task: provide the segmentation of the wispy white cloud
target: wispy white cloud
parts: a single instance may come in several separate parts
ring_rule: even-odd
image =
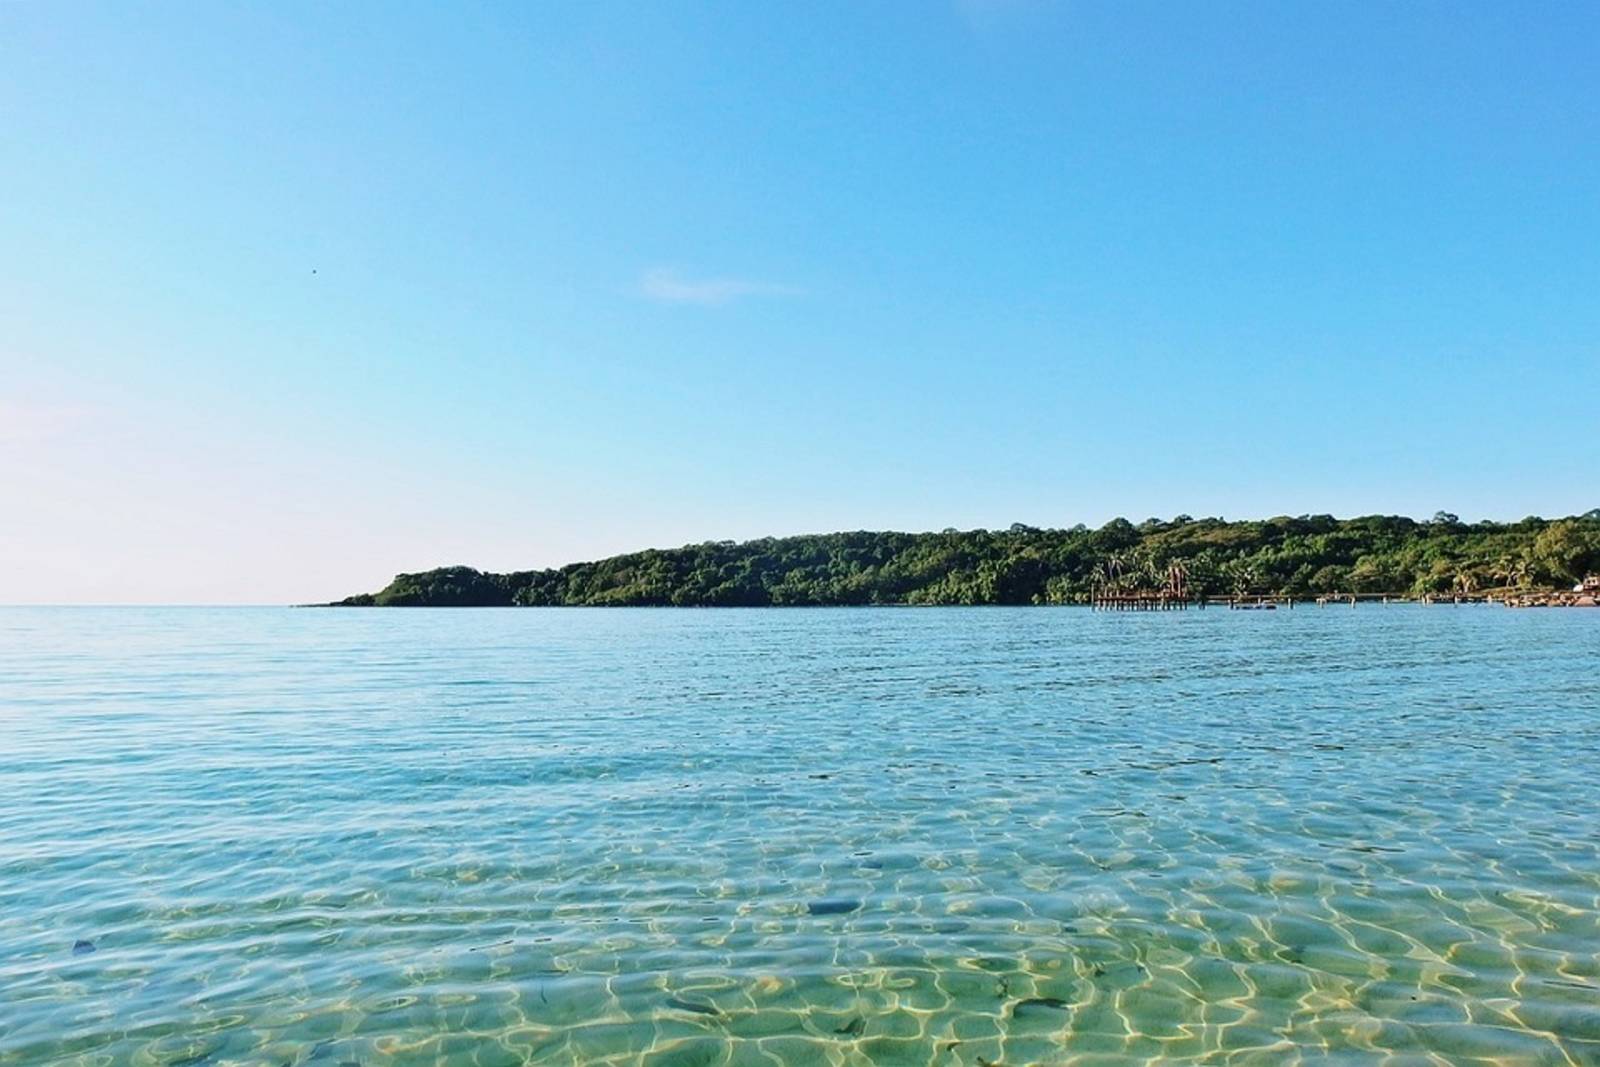
[[[17,444],[37,442],[58,436],[90,415],[89,408],[71,406],[23,404],[0,399],[0,444]]]
[[[785,297],[803,295],[803,290],[788,285],[738,278],[689,278],[670,268],[656,268],[644,272],[639,283],[639,292],[646,298],[660,302],[716,306],[747,297]]]
[[[1026,14],[1049,9],[1051,5],[1034,0],[953,0],[953,7],[957,14],[971,29],[980,30],[995,28],[1019,14]]]

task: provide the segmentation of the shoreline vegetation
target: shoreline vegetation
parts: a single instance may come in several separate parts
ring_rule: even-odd
[[[666,606],[1061,605],[1148,598],[1197,603],[1257,600],[1348,602],[1390,599],[1452,602],[1498,600],[1518,607],[1594,603],[1594,596],[1566,592],[1600,569],[1600,509],[1552,521],[1533,516],[1514,523],[1466,523],[1442,511],[1426,522],[1396,515],[1339,519],[1324,514],[1234,522],[1185,516],[1136,524],[1120,517],[1098,528],[1045,529],[1017,523],[1005,530],[946,530],[936,533],[852,532],[702,543],[674,549],[653,549],[549,569],[494,574],[459,565],[399,575],[384,589],[320,606]]]

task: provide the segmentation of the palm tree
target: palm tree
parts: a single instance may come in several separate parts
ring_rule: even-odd
[[[1228,577],[1233,594],[1238,597],[1246,596],[1257,577],[1255,568],[1244,560],[1236,559],[1228,562],[1224,568],[1225,576]]]

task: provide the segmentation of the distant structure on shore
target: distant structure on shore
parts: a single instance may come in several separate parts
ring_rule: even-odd
[[[1164,571],[1152,565],[1130,569],[1120,558],[1113,556],[1102,561],[1095,571],[1091,588],[1090,604],[1095,610],[1134,611],[1156,611],[1185,610],[1190,602],[1187,567],[1180,561],[1169,564]],[[1204,608],[1205,600],[1201,597],[1199,604]]]
[[[1531,593],[1509,596],[1504,600],[1508,607],[1600,607],[1600,575],[1590,574],[1573,586],[1570,592]]]

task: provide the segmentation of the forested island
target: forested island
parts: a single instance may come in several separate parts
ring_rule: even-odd
[[[1053,529],[1016,524],[1004,530],[946,530],[938,533],[846,532],[654,549],[544,570],[489,574],[462,565],[399,575],[383,590],[339,600],[335,606],[757,606],[1067,604],[1088,602],[1098,590],[1158,588],[1180,568],[1187,596],[1462,595],[1565,587],[1600,568],[1600,508],[1568,519],[1465,523],[1442,511],[1426,522],[1393,515],[1338,519],[1323,514],[1237,522],[1189,517]]]

